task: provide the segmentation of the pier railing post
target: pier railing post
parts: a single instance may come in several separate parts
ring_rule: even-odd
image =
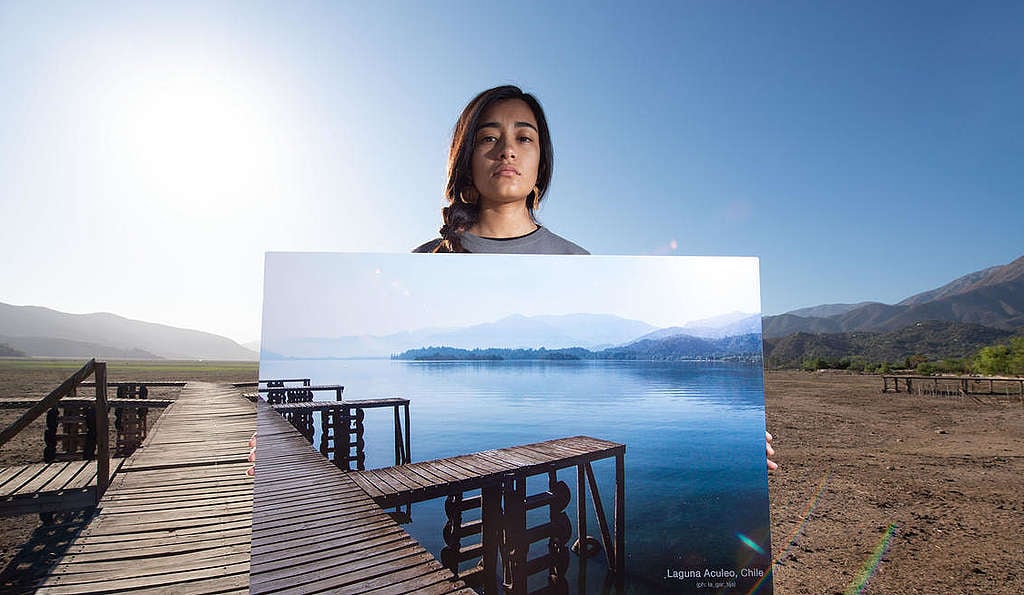
[[[497,561],[502,534],[501,488],[495,484],[481,488],[481,508],[482,530],[481,542],[482,550],[482,577],[484,595],[498,595],[498,572]]]
[[[576,503],[577,521],[577,539],[576,543],[579,565],[577,580],[579,593],[586,593],[586,560],[588,556],[586,490],[585,468],[582,463],[577,465],[577,499]]]
[[[404,418],[405,424],[404,428],[405,448],[405,463],[412,463],[411,452],[411,440],[410,417],[410,406],[408,400],[404,405]],[[1022,388],[1022,395],[1024,395],[1024,388]]]
[[[615,528],[615,566],[616,582],[621,588],[624,584],[625,568],[625,508],[624,469],[624,446],[615,456],[616,482],[614,522]]]
[[[400,419],[399,406],[395,405],[393,408],[394,426],[394,439],[395,465],[401,465],[408,462],[404,460],[404,447],[402,443],[402,437]]]
[[[601,532],[602,541],[609,563],[609,568],[617,568],[617,552],[613,543],[599,490],[593,470],[589,461],[584,463],[587,478],[590,488],[590,493],[592,502]]]
[[[107,376],[106,362],[96,362],[94,371],[95,381],[95,407],[97,442],[97,503],[105,492],[109,484],[110,476],[109,421],[107,403]]]
[[[505,538],[502,545],[503,561],[503,584],[505,592],[510,595],[525,595],[527,591],[527,570],[526,565],[529,545],[526,541],[526,492],[526,477],[518,477],[515,473],[508,473],[503,477],[502,496],[504,515],[504,530]]]

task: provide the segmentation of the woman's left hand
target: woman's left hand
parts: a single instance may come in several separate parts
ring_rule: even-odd
[[[766,431],[766,451],[767,457],[771,457],[775,455],[775,450],[772,448],[771,443],[773,439],[772,435]],[[776,470],[779,465],[769,458],[767,460],[767,469],[770,471]]]

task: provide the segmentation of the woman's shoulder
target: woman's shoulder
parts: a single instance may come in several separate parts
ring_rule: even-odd
[[[440,244],[444,240],[441,238],[436,238],[424,243],[412,250],[412,253],[432,253]]]
[[[552,254],[566,254],[589,255],[589,251],[574,243],[552,232],[544,227],[539,227],[537,240],[539,248],[543,250],[543,253]]]

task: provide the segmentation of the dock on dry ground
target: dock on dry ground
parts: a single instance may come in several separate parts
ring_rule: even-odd
[[[97,514],[76,539],[42,585],[39,593],[105,593],[159,589],[181,593],[247,592],[248,588],[252,508],[252,480],[244,475],[248,465],[245,444],[255,428],[255,407],[232,388],[194,381],[184,387],[175,403],[158,419],[144,446],[123,462],[102,499]]]

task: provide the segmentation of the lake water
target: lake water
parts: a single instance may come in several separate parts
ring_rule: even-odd
[[[265,360],[260,364],[260,378],[310,377],[314,384],[343,384],[345,399],[403,397],[411,400],[411,449],[414,462],[583,434],[625,444],[627,586],[630,593],[696,591],[696,581],[665,578],[671,570],[724,570],[740,573],[743,568],[770,570],[770,549],[767,482],[764,447],[763,375],[760,365],[713,362],[606,362],[602,361],[424,362],[377,360]],[[367,468],[394,465],[393,417],[390,408],[365,412]],[[442,547],[443,499],[415,505],[406,530],[436,556]],[[607,515],[613,514],[614,464],[612,458],[594,465]],[[587,563],[587,591],[596,591],[607,568],[602,557]],[[575,468],[558,472],[573,491],[573,503],[565,510],[575,525]],[[709,581],[735,581],[735,591],[748,592],[758,579],[738,577]],[[539,477],[528,485],[529,494],[544,490],[547,479]],[[601,536],[592,509],[587,533]],[[575,589],[576,557],[571,557],[570,583]],[[333,394],[321,393],[317,398],[334,399]]]

